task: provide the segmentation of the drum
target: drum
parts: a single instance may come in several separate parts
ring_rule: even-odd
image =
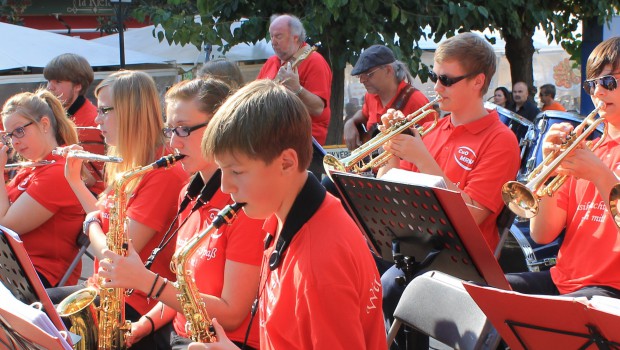
[[[500,121],[511,129],[517,138],[521,152],[521,167],[524,167],[527,160],[527,156],[530,152],[535,143],[537,134],[535,125],[525,118],[503,107],[494,104],[490,102],[485,102],[484,107],[490,110],[495,109],[498,113]]]
[[[528,271],[535,272],[547,270],[556,264],[556,258],[560,247],[564,237],[564,230],[553,242],[543,245],[539,244],[533,241],[530,235],[529,220],[521,222],[516,221],[511,228],[510,231],[518,244],[523,254],[525,266]]]
[[[522,165],[517,178],[520,181],[526,182],[529,175],[543,160],[542,151],[542,146],[544,138],[552,125],[558,123],[566,122],[571,124],[574,126],[581,124],[583,118],[577,114],[569,112],[550,110],[541,113],[535,118],[536,133],[534,146],[529,148],[525,162],[522,161]],[[602,135],[604,126],[600,124],[596,131],[591,134],[587,139],[594,139],[598,138]]]

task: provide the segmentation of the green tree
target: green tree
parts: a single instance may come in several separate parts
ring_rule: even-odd
[[[309,41],[322,43],[320,50],[332,68],[333,74],[331,106],[332,116],[328,137],[328,144],[341,142],[343,124],[342,117],[344,89],[344,70],[346,63],[354,64],[361,50],[373,44],[383,43],[391,47],[399,58],[406,62],[414,75],[420,76],[425,82],[429,69],[420,60],[422,52],[418,45],[419,40],[427,37],[423,28],[431,28],[431,38],[437,42],[444,36],[450,37],[458,32],[498,28],[507,44],[506,52],[511,68],[512,81],[522,80],[531,85],[533,80],[532,60],[534,49],[531,37],[538,25],[546,31],[549,40],[566,40],[565,47],[574,51],[579,47],[579,37],[572,37],[578,21],[598,18],[601,23],[608,20],[618,7],[619,0],[598,0],[582,1],[560,0],[548,2],[537,0],[472,1],[428,0],[405,1],[401,0],[290,0],[282,1],[260,0],[152,0],[143,2],[133,13],[138,20],[148,19],[154,23],[162,25],[166,30],[165,39],[162,33],[158,39],[183,44],[191,43],[199,47],[206,43],[221,45],[226,49],[238,43],[254,43],[268,36],[269,17],[275,13],[290,13],[301,17],[307,30]],[[243,24],[231,32],[231,23],[241,19]],[[200,22],[194,17],[200,12]]]

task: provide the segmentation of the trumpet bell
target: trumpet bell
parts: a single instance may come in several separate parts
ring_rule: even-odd
[[[502,186],[502,199],[511,211],[520,217],[530,219],[538,214],[538,199],[526,185],[516,181],[509,181]]]

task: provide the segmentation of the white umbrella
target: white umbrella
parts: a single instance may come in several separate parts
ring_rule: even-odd
[[[118,40],[116,47],[104,45],[95,42],[34,29],[0,22],[0,70],[5,70],[18,68],[23,69],[30,67],[44,67],[52,58],[65,53],[74,53],[85,57],[92,67],[111,66],[120,66],[120,52],[118,46]],[[158,56],[125,49],[125,65],[146,64],[163,64],[168,63],[166,59]]]

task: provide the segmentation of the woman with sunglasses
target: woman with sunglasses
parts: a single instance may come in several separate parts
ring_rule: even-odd
[[[34,93],[28,92],[15,95],[5,102],[2,111],[2,124],[7,132],[3,134],[0,152],[0,170],[5,170],[8,149],[11,145],[20,157],[29,162],[54,162],[47,165],[22,168],[12,180],[0,190],[0,224],[14,231],[19,235],[44,286],[48,288],[58,284],[78,251],[76,241],[85,214],[79,202],[63,175],[65,158],[51,154],[57,146],[77,143],[77,135],[74,124],[66,117],[61,102],[48,90],[40,90]],[[81,268],[76,268],[67,282],[76,284],[81,271]]]
[[[180,226],[175,246],[179,249],[193,236],[201,232],[210,224],[214,214],[233,202],[230,195],[220,192],[220,172],[214,162],[203,157],[200,148],[203,131],[216,110],[229,94],[229,87],[223,82],[213,79],[197,79],[178,83],[166,92],[167,126],[163,131],[170,140],[170,146],[185,157],[180,161],[187,173],[194,173],[192,180],[182,193],[193,197],[185,208],[180,208]],[[192,262],[192,276],[196,277],[196,282],[210,317],[216,317],[225,328],[231,339],[241,345],[244,341],[249,322],[251,305],[256,295],[259,277],[259,266],[262,256],[263,224],[262,220],[249,219],[242,210],[231,225],[222,227],[218,232],[206,237],[199,249],[200,253]],[[128,288],[148,292],[155,280],[155,289],[160,290],[159,301],[146,315],[133,325],[128,341],[129,346],[155,331],[158,344],[163,348],[185,349],[190,342],[185,326],[186,320],[176,295],[178,291],[172,286],[158,279],[154,272],[146,270],[135,251],[130,248],[130,255],[126,259],[111,252],[106,252],[106,257],[113,262],[108,268],[103,264],[99,274],[108,280],[107,285]],[[245,349],[259,348],[258,323],[253,323]],[[196,210],[196,203],[203,205]],[[193,188],[201,190],[199,194]],[[181,204],[185,196],[180,197]]]
[[[496,56],[490,44],[482,37],[473,33],[463,33],[441,42],[435,53],[433,70],[428,75],[435,84],[435,90],[440,99],[440,110],[450,113],[440,120],[435,128],[421,139],[416,129],[412,129],[416,136],[401,134],[395,137],[384,145],[385,150],[395,155],[385,167],[379,170],[378,176],[382,176],[392,167],[443,177],[448,189],[460,192],[465,203],[469,205],[469,213],[477,224],[490,249],[494,250],[499,240],[499,235],[496,220],[504,205],[501,195],[501,189],[504,183],[515,178],[520,162],[519,147],[514,133],[500,121],[496,110],[485,110],[483,98],[496,71]],[[381,278],[384,289],[383,309],[387,326],[392,322],[393,313],[405,287],[395,283],[395,277],[405,275],[395,267],[391,267]],[[382,122],[387,126],[392,115],[382,116]],[[397,342],[402,345],[403,339]]]
[[[589,56],[586,68],[587,79],[583,85],[595,105],[603,105],[598,114],[607,121],[607,136],[603,143],[593,151],[585,147],[579,147],[566,156],[558,169],[558,173],[571,176],[552,197],[543,196],[539,203],[539,214],[530,220],[530,235],[537,243],[544,244],[551,242],[565,229],[565,237],[559,251],[556,265],[548,271],[506,275],[514,291],[530,294],[559,295],[590,298],[596,294],[620,299],[620,232],[609,210],[609,198],[611,189],[618,181],[620,174],[620,93],[617,80],[620,75],[620,37],[613,37],[599,44]],[[573,129],[570,123],[552,124],[544,140],[542,152],[546,155],[553,151],[559,151]]]
[[[127,171],[148,165],[173,151],[166,146],[166,138],[162,135],[163,121],[158,91],[154,81],[148,74],[138,71],[120,71],[112,74],[100,82],[94,91],[98,101],[98,114],[95,120],[104,135],[108,148],[107,155],[123,158],[122,163],[105,163],[105,182],[107,187],[98,199],[92,195],[81,178],[79,171],[82,161],[74,157],[67,157],[66,178],[88,215],[84,223],[84,232],[90,236],[92,251],[96,254],[95,272],[108,248],[106,244],[106,234],[110,229],[110,211],[114,204],[111,193],[113,183],[117,176]],[[126,215],[128,219],[126,230],[134,248],[140,255],[141,261],[146,261],[153,249],[157,247],[174,218],[179,192],[187,181],[188,176],[180,165],[176,164],[167,169],[161,168],[149,172],[129,183],[127,190]],[[146,293],[137,290],[125,299],[126,303],[125,314],[127,320],[136,321],[153,307]],[[150,269],[164,278],[175,279],[169,268],[169,263],[175,247],[165,247]],[[150,337],[140,344],[146,348],[152,348]],[[76,146],[64,148],[62,153],[67,154],[67,149],[80,149]],[[57,301],[59,295],[49,292],[54,295],[53,301]]]

